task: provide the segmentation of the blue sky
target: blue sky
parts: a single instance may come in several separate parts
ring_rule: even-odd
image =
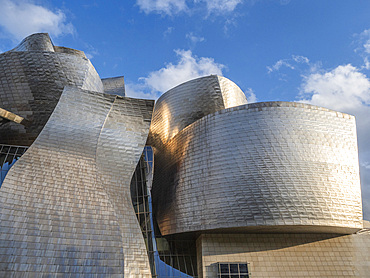
[[[161,93],[182,82],[202,75],[219,74],[229,78],[242,88],[250,102],[271,100],[302,101],[355,115],[357,119],[363,199],[365,219],[370,219],[370,19],[370,1],[366,0],[167,0],[98,1],[90,0],[66,1],[35,0],[0,0],[0,52],[11,49],[26,36],[35,32],[49,32],[54,44],[83,50],[91,60],[101,77],[125,76],[127,95],[137,97],[158,98]]]

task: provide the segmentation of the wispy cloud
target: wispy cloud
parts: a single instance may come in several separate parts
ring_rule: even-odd
[[[141,10],[147,14],[154,12],[155,13],[170,15],[176,14],[187,10],[188,8],[187,3],[186,5],[186,0],[137,0],[137,4],[140,8]]]
[[[244,92],[247,98],[248,103],[253,103],[257,102],[257,98],[254,92],[251,88],[249,88]]]
[[[0,25],[3,35],[6,35],[15,40],[19,40],[33,33],[40,32],[47,32],[55,37],[65,34],[71,34],[74,32],[74,28],[72,24],[67,22],[65,14],[60,10],[52,11],[31,1],[23,0],[0,0]]]
[[[279,71],[282,67],[285,67],[291,69],[295,69],[294,63],[295,64],[305,64],[309,65],[310,63],[309,59],[307,57],[298,55],[292,55],[291,58],[287,59],[281,59],[277,61],[274,65],[266,67],[269,74],[275,71]]]
[[[370,61],[369,63],[370,55],[370,29],[365,29],[364,31],[358,34],[354,34],[355,41],[354,39],[353,43],[357,46],[356,47],[354,51],[360,55],[363,59],[364,63],[362,67],[363,68],[369,70],[370,68]]]
[[[147,99],[152,99],[156,100],[160,97],[161,93],[157,91],[150,90],[146,84],[142,83],[137,83],[127,82],[125,85],[125,91],[127,96],[136,98]]]
[[[242,0],[197,0],[194,2],[205,2],[207,9],[208,13],[211,14],[211,13],[216,14],[222,14],[234,11],[236,9],[237,5],[242,3]]]
[[[84,51],[87,58],[91,60],[92,59],[96,56],[99,55],[99,52],[96,48],[89,44],[88,43],[84,43]]]
[[[216,63],[213,58],[209,58],[203,57],[199,58],[196,56],[194,56],[190,50],[175,50],[176,54],[180,59],[178,63],[176,64],[169,63],[163,68],[157,71],[151,72],[147,77],[143,79],[148,86],[150,88],[155,91],[164,92],[177,85],[188,80],[198,77],[213,74],[217,74],[222,75],[222,70],[225,66],[221,64]]]
[[[357,37],[359,41],[359,42],[362,46],[362,47],[365,52],[365,53],[370,54],[370,29],[367,29],[365,30],[359,34],[355,34],[355,37]]]
[[[152,13],[156,13],[164,15],[173,15],[178,14],[182,12],[188,12],[194,8],[196,9],[204,6],[208,15],[213,14],[219,14],[217,15],[228,13],[233,11],[236,9],[237,5],[242,3],[242,0],[137,0],[136,3],[142,11],[147,14]]]
[[[280,70],[281,67],[283,66],[287,67],[291,69],[294,69],[294,66],[293,66],[288,62],[285,60],[278,60],[275,64],[271,66],[267,66],[268,73],[269,73]]]
[[[149,73],[147,77],[143,77],[138,80],[142,83],[136,84],[130,84],[126,95],[133,96],[141,96],[147,98],[158,98],[160,95],[173,87],[191,79],[203,76],[214,74],[222,75],[222,70],[226,67],[223,65],[215,62],[213,58],[195,56],[190,50],[174,50],[179,58],[177,64],[169,63],[164,67],[158,70]]]
[[[175,27],[168,27],[163,33],[163,37],[167,38],[165,37],[167,37],[173,32],[174,28]]]
[[[194,35],[193,32],[190,32],[186,34],[186,38],[190,40],[190,42],[194,45],[200,42],[206,41],[205,40],[205,38],[203,37]]]

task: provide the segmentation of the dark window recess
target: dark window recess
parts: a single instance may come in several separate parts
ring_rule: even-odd
[[[163,237],[160,233],[151,209],[150,181],[152,178],[152,172],[154,160],[152,147],[146,146],[133,175],[131,182],[131,193],[132,203],[140,226],[142,231],[147,250],[153,278],[178,277],[197,277],[196,252],[196,248],[195,239],[183,240],[167,237]]]
[[[218,277],[221,278],[250,278],[251,276],[249,270],[248,263],[218,263]]]

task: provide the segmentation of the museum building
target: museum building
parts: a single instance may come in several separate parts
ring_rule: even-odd
[[[248,104],[245,94],[237,85],[225,77],[214,75],[202,77],[182,83],[166,92],[156,101],[126,97],[123,77],[101,79],[93,66],[82,51],[53,45],[48,34],[38,33],[25,38],[17,47],[0,55],[0,277],[155,277],[159,278],[342,277],[370,277],[370,223],[363,220],[355,117],[347,114],[303,103],[274,101]]]

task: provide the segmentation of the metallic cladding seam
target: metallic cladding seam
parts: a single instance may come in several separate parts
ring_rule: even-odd
[[[125,96],[125,90],[124,77],[122,76],[118,76],[120,77],[106,78],[100,80],[102,81],[104,88],[104,92],[106,93],[118,95],[123,96]]]
[[[220,110],[234,106],[246,104],[247,102],[245,95],[237,85],[226,78],[215,75],[211,75],[191,80],[179,85],[170,90],[161,96],[156,103],[150,133],[148,140],[148,145],[152,145],[157,148],[166,143],[184,128],[202,117]]]
[[[355,117],[346,114],[306,104],[283,102],[270,102],[245,105],[219,111],[204,117],[183,129],[165,145],[156,156],[156,169],[152,190],[155,215],[163,235],[218,229],[236,229],[252,230],[262,226],[264,232],[282,232],[298,231],[350,233],[362,228],[362,213]]]
[[[130,179],[142,151],[149,128],[153,101],[119,98],[112,95],[88,91],[73,87],[66,87],[51,117],[34,143],[11,169],[5,179],[0,192],[0,277],[25,277],[42,274],[51,275],[90,275],[117,277],[151,277],[149,265],[144,241],[132,207],[129,193]]]
[[[125,277],[150,277],[151,275],[147,253],[141,229],[137,220],[132,204],[130,188],[131,179],[143,151],[149,130],[154,101],[129,98],[116,97],[115,101],[100,133],[96,155],[98,175],[98,181],[103,184],[110,201],[116,212],[118,220],[122,233],[123,250],[125,259],[124,262],[124,271]],[[113,149],[112,146],[118,146]]]
[[[6,110],[22,117],[28,122],[27,126],[23,126],[12,122],[3,123],[0,132],[1,143],[5,144],[30,146],[43,128],[54,109],[65,86],[73,86],[92,91],[103,92],[103,85],[99,76],[90,62],[80,51],[74,51],[70,49],[54,47],[48,34],[41,33],[32,35],[24,39],[19,46],[10,51],[0,54],[0,103],[0,107]]]

